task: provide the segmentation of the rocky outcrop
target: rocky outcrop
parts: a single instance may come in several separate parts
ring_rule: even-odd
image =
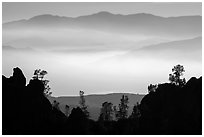
[[[156,90],[156,91],[148,94],[142,99],[141,104],[141,115],[142,115],[140,123],[141,123],[140,130],[145,134],[202,134],[202,78],[197,79],[193,77],[188,81],[184,87],[179,87],[170,83],[160,84]]]
[[[29,84],[26,87],[26,80],[24,75],[20,68],[13,68],[13,74],[10,78],[2,77],[2,85],[3,89],[2,91],[3,105],[2,103],[3,111],[2,117],[3,121],[3,134],[55,134],[57,129],[60,128],[59,125],[63,126],[64,125],[58,122],[65,121],[66,120],[58,120],[65,118],[64,114],[58,110],[53,110],[52,106],[48,99],[44,95],[44,87],[43,83],[39,80],[30,80]],[[59,117],[59,113],[61,114]]]

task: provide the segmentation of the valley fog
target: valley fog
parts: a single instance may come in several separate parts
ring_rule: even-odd
[[[190,60],[170,60],[159,58],[161,59],[155,58],[150,56],[142,57],[136,54],[133,56],[128,54],[128,51],[112,51],[96,52],[92,53],[88,52],[78,52],[64,53],[36,51],[28,51],[30,52],[6,50],[2,53],[3,74],[8,77],[12,74],[12,69],[17,66],[21,68],[27,79],[27,84],[32,77],[35,69],[42,69],[47,71],[49,73],[44,77],[49,80],[51,80],[49,84],[53,93],[52,96],[75,96],[79,94],[79,90],[83,90],[87,94],[92,94],[120,92],[147,94],[147,86],[150,84],[156,84],[166,82],[168,82],[168,76],[171,72],[172,67],[176,64],[180,64],[184,65],[185,72],[184,75],[187,81],[192,76],[200,77],[202,73],[202,65],[200,61]]]

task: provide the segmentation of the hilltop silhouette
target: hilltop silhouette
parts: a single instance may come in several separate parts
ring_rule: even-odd
[[[158,85],[158,87],[154,93],[150,93],[143,98],[141,102],[141,131],[146,134],[201,134],[202,124],[202,78],[197,79],[194,77],[187,82],[185,86],[181,88],[177,86],[167,83],[162,84]]]
[[[31,79],[28,85],[26,85],[26,79],[21,69],[17,67],[13,69],[13,75],[8,78],[2,75],[2,133],[5,135],[18,134],[16,135],[53,134],[67,134],[80,135],[89,134],[98,135],[107,134],[111,135],[132,134],[172,134],[170,135],[181,134],[185,135],[194,134],[202,134],[202,77],[198,78],[192,77],[184,86],[180,86],[170,83],[159,84],[156,88],[143,97],[140,104],[137,104],[134,108],[135,113],[130,117],[124,116],[114,120],[101,120],[95,121],[86,116],[83,110],[79,107],[73,108],[68,116],[61,112],[58,107],[59,104],[55,101],[55,105],[52,105],[45,95],[44,92],[44,85],[40,79]],[[117,106],[112,108],[111,103],[104,103],[103,105],[105,109],[105,104],[108,104],[109,111],[117,113],[120,115],[124,113],[122,108],[126,105],[128,105],[128,97],[122,96],[120,104],[119,103],[120,110],[118,110]],[[102,115],[105,112],[101,111]]]

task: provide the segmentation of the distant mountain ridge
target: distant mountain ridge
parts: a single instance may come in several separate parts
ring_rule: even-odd
[[[132,111],[133,106],[138,102],[140,102],[145,95],[141,94],[137,94],[123,93],[113,93],[109,94],[105,94],[87,95],[85,97],[86,103],[88,106],[88,110],[90,113],[91,120],[92,119],[97,120],[97,119],[99,115],[102,104],[103,103],[107,101],[107,102],[111,102],[114,105],[118,107],[119,102],[120,104],[120,100],[122,96],[123,95],[127,95],[129,99],[129,103],[128,104],[129,108],[128,113],[130,114]],[[54,100],[58,101],[60,104],[60,108],[63,113],[65,105],[71,106],[71,108],[78,106],[79,106],[79,96],[63,96],[61,97],[50,97],[48,98],[51,103],[53,103]]]
[[[197,18],[198,17],[203,17],[199,15],[184,16],[164,17],[151,14],[147,13],[143,13],[129,14],[125,15],[121,14],[114,14],[110,12],[104,11],[102,11],[100,12],[88,15],[84,15],[76,17],[61,16],[49,14],[42,14],[34,16],[28,19],[24,19],[12,21],[6,22],[2,24],[6,25],[4,24],[9,24],[13,23],[22,22],[30,20],[30,21],[33,20],[39,20],[56,19],[77,19],[89,17],[95,17],[93,16],[102,17],[109,17],[107,16],[111,17],[115,16],[115,17],[119,16],[117,17],[132,17],[136,16],[141,17],[143,16],[147,18],[154,18],[167,19],[184,18],[193,17]]]
[[[184,39],[186,40],[173,41],[165,43],[162,43],[154,45],[146,46],[140,49],[141,50],[171,50],[176,49],[181,51],[185,51],[200,50],[202,49],[202,37],[195,37],[197,38],[187,39],[188,40]]]
[[[135,102],[140,102],[142,98],[145,95],[141,94],[124,93],[112,93],[108,94],[97,94],[89,95],[85,95],[85,98],[88,106],[89,105],[93,106],[96,105],[101,105],[103,102],[108,101],[113,103],[114,104],[119,104],[120,100],[122,96],[123,95],[127,95],[129,98],[129,105],[133,106],[133,105],[137,103]],[[56,99],[58,101],[63,103],[64,104],[69,104],[76,105],[74,104],[78,105],[79,101],[79,96],[60,96],[58,97],[51,97],[51,100]]]
[[[45,28],[54,27],[71,27],[73,28],[78,27],[82,27],[102,30],[109,31],[109,30],[118,32],[123,33],[133,33],[136,31],[142,34],[151,34],[164,35],[168,32],[170,34],[177,34],[177,36],[184,34],[184,33],[189,35],[192,34],[199,36],[201,35],[202,17],[200,16],[191,16],[171,17],[167,17],[169,18],[157,16],[150,14],[142,13],[125,15],[115,14],[104,12],[101,12],[89,15],[81,16],[73,18],[73,17],[56,16],[48,14],[41,15],[33,17],[27,20],[23,20],[5,23],[3,25],[3,29],[9,29],[14,28],[12,29],[31,27],[41,27]]]

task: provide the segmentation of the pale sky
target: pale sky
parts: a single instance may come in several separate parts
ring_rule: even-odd
[[[62,16],[75,17],[83,15],[87,15],[102,11],[107,11],[116,14],[125,14],[148,13],[160,16],[166,17],[175,16],[198,15],[202,15],[202,3],[200,2],[196,2],[192,3],[192,2],[179,3],[177,2],[171,3],[163,2],[165,3],[151,2],[103,2],[105,3],[97,2],[76,2],[78,3],[70,2],[26,2],[3,2],[2,6],[3,16],[3,20],[2,18],[3,23],[16,20],[23,19],[28,19],[34,16],[42,14],[50,14]]]

